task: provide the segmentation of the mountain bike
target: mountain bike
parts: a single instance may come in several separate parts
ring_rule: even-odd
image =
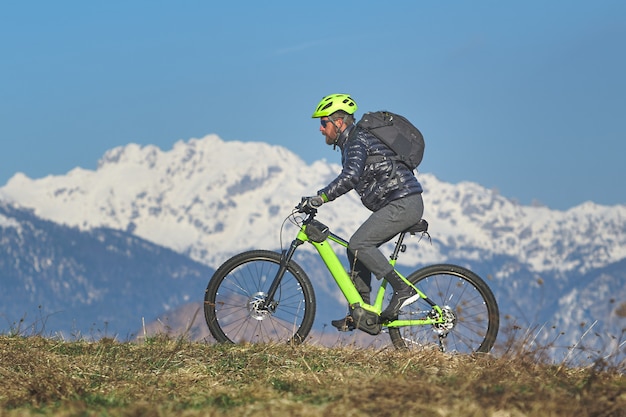
[[[277,252],[262,250],[247,251],[234,256],[221,265],[210,279],[205,292],[204,303],[205,320],[212,335],[218,342],[239,343],[266,343],[285,342],[297,344],[304,342],[311,331],[316,311],[316,300],[312,284],[302,267],[292,259],[297,248],[307,242],[313,245],[347,301],[355,327],[374,335],[386,330],[394,347],[400,349],[418,349],[436,344],[441,351],[465,353],[490,351],[495,342],[499,325],[499,310],[495,297],[486,283],[477,275],[464,267],[448,264],[437,264],[424,267],[402,278],[418,292],[417,300],[401,308],[397,318],[389,321],[381,320],[380,314],[391,291],[386,291],[387,283],[383,278],[372,305],[365,303],[333,248],[333,243],[347,249],[348,242],[330,231],[328,227],[316,219],[317,208],[306,205],[304,198],[286,219],[300,228],[288,249]],[[399,254],[407,250],[403,240],[407,234],[428,235],[428,223],[423,220],[399,234],[389,261],[395,267]]]

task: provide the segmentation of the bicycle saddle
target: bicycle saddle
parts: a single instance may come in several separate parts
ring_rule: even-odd
[[[427,232],[428,228],[428,222],[424,219],[422,218],[419,222],[405,230],[404,233],[409,233],[413,235],[420,233],[422,233]]]

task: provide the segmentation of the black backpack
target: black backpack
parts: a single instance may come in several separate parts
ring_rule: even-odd
[[[412,170],[416,169],[421,162],[424,154],[425,144],[423,136],[417,128],[403,116],[388,111],[366,112],[358,122],[357,126],[370,132],[378,138],[397,154],[395,159],[403,163]]]

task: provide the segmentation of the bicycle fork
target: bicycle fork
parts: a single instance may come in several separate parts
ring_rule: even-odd
[[[283,250],[281,254],[280,265],[278,270],[269,288],[264,302],[261,309],[275,310],[276,304],[274,298],[289,264],[297,248],[305,242],[297,237],[292,242],[288,250]]]

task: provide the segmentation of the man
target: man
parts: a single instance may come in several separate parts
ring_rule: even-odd
[[[327,144],[341,149],[342,159],[342,171],[330,184],[318,191],[316,196],[307,197],[311,204],[315,206],[332,201],[353,189],[358,193],[364,206],[373,212],[350,239],[347,254],[352,269],[351,275],[356,287],[366,304],[370,304],[371,282],[371,272],[379,279],[385,278],[393,288],[393,295],[389,304],[381,314],[381,322],[395,319],[404,303],[412,302],[417,297],[416,293],[394,270],[388,259],[378,247],[420,220],[423,214],[422,187],[410,169],[392,158],[396,154],[379,139],[369,132],[356,126],[354,115],[357,109],[357,103],[347,94],[334,94],[323,97],[311,117],[320,119],[320,130]],[[331,321],[334,326],[343,331],[356,328],[350,315],[345,318]]]

